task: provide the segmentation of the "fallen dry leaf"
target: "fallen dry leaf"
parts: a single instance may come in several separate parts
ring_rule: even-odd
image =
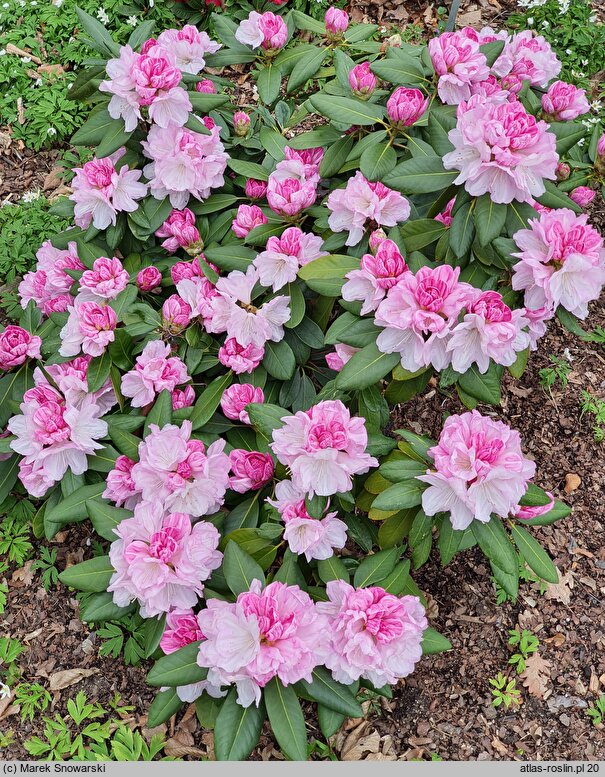
[[[33,560],[29,560],[21,567],[14,571],[11,577],[11,581],[15,588],[27,587],[30,586],[35,575],[35,571],[32,571]]]
[[[52,674],[49,678],[49,687],[51,691],[61,690],[76,684],[88,677],[99,672],[99,669],[72,668],[74,669],[62,670]]]
[[[551,676],[551,668],[552,664],[536,653],[530,656],[526,661],[526,667],[523,673],[520,674],[523,684],[531,695],[541,699],[544,698],[545,694],[548,689],[548,682]]]
[[[559,583],[555,584],[549,584],[547,589],[544,595],[546,599],[554,600],[569,606],[571,595],[571,590],[574,584],[573,575],[573,571],[569,570],[562,577],[559,572]]]
[[[567,495],[578,489],[581,483],[581,478],[575,473],[567,473],[565,476],[565,483],[564,490]]]
[[[34,55],[30,52],[20,48],[15,45],[11,43],[7,43],[5,49],[6,53],[28,58],[33,62],[38,65],[42,65],[42,60],[38,57]]]

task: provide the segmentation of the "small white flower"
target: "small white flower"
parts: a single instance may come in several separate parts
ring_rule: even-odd
[[[138,23],[138,19],[135,15],[131,15],[126,21],[126,22],[129,26],[136,27]]]
[[[98,10],[97,14],[97,18],[104,24],[109,24],[110,20],[108,15],[104,8],[102,7]]]
[[[6,51],[5,49],[1,49],[0,52],[0,56],[4,56],[6,55]]]
[[[24,63],[29,63],[32,61],[31,58],[32,57],[23,56],[25,57],[21,57],[21,61]]]
[[[3,8],[8,9],[10,7],[9,4],[10,3],[3,3],[2,6]]]
[[[4,683],[0,682],[0,699],[5,699],[10,698],[11,694],[11,690],[10,690],[9,686]]]
[[[549,22],[545,20],[545,21],[542,22],[542,26],[544,29],[548,29],[550,25],[549,26]]]
[[[568,48],[567,50],[566,48],[566,54],[570,55],[574,52],[572,50]]]
[[[584,146],[586,138],[582,138],[578,141],[577,145],[580,146]]]
[[[31,191],[24,193],[21,198],[21,201],[25,203],[29,203],[33,202],[37,200],[42,196],[40,190],[31,190]]]
[[[149,8],[153,8],[155,5],[155,0],[149,0],[148,4],[149,6]]]
[[[528,16],[527,21],[528,26],[533,26],[534,22],[534,18],[533,17],[529,17]]]
[[[47,130],[47,135],[51,136],[55,136],[57,134],[57,130],[53,127],[48,127]]]
[[[574,359],[574,358],[571,354],[569,348],[565,348],[563,352],[563,355],[565,359],[571,363]]]
[[[39,87],[43,85],[43,79],[41,78],[37,78],[36,80],[35,78],[34,85],[35,87]]]
[[[34,7],[38,5],[37,0],[31,0],[30,5],[30,6]]]

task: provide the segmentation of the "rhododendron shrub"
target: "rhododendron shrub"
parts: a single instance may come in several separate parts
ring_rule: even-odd
[[[86,592],[80,611],[86,621],[124,618],[136,611],[145,619],[145,653],[157,661],[148,681],[161,689],[150,711],[151,726],[167,720],[183,702],[195,701],[201,718],[214,729],[217,758],[246,758],[267,715],[279,745],[290,759],[306,759],[306,732],[298,697],[318,702],[321,731],[329,737],[347,716],[359,717],[358,682],[385,695],[426,654],[451,647],[427,625],[426,599],[410,576],[436,545],[443,563],[476,543],[486,555],[497,583],[515,598],[521,563],[552,582],[555,568],[530,531],[565,516],[566,508],[532,482],[540,477],[515,431],[474,408],[479,402],[498,406],[504,370],[518,378],[553,316],[576,328],[605,281],[603,243],[570,191],[593,184],[576,142],[583,137],[583,96],[558,80],[559,64],[544,39],[523,32],[512,36],[467,28],[434,39],[427,48],[382,44],[373,25],[350,25],[346,13],[331,9],[325,25],[297,11],[283,17],[272,10],[214,17],[217,42],[191,25],[152,36],[144,25],[120,49],[98,22],[82,13],[81,21],[107,67],[82,70],[72,95],[96,106],[72,142],[93,148],[91,160],[78,169],[72,194],[52,206],[75,223],[39,248],[37,266],[19,283],[20,316],[0,333],[0,497],[15,489],[42,498],[35,531],[50,538],[68,524],[89,519],[107,551],[62,572],[63,583]],[[385,434],[392,406],[407,401],[431,382],[440,391],[452,387],[469,412],[450,417],[435,441],[402,430]],[[249,106],[224,92],[223,65],[250,64],[259,99]],[[605,156],[597,137],[588,149],[594,161]],[[325,118],[311,130],[305,123],[311,111]],[[250,737],[234,738],[242,715]]]

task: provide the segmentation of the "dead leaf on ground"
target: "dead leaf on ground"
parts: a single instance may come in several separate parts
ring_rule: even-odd
[[[526,661],[526,668],[519,676],[522,681],[524,686],[532,696],[543,699],[548,689],[548,682],[551,677],[551,662],[544,659],[537,653],[530,656]]]
[[[63,670],[52,674],[49,679],[49,687],[51,691],[61,690],[76,684],[80,682],[84,679],[99,672],[99,669],[72,668],[74,669]]]
[[[570,569],[562,577],[559,572],[559,583],[555,584],[549,584],[547,589],[544,595],[546,599],[554,600],[566,605],[570,605],[571,595],[571,590],[574,586],[573,573]]]
[[[573,492],[578,489],[581,483],[581,478],[575,473],[567,473],[565,476],[565,483],[564,490],[567,495]]]
[[[33,62],[38,65],[42,65],[42,60],[30,52],[20,48],[15,45],[11,43],[7,43],[5,49],[6,53],[28,58]]]
[[[176,758],[181,758],[185,756],[206,756],[206,752],[194,746],[194,741],[193,737],[189,732],[180,730],[176,732],[174,736],[167,740],[164,747],[164,751],[166,755]]]
[[[11,582],[13,583],[13,587],[18,588],[26,587],[30,586],[35,575],[35,571],[32,571],[33,560],[29,560],[21,567],[14,571],[11,577]]]
[[[335,747],[340,753],[341,760],[346,761],[355,761],[362,760],[367,754],[380,752],[380,734],[374,729],[370,730],[370,725],[368,721],[362,721],[356,728],[349,733],[342,732],[337,736]]]

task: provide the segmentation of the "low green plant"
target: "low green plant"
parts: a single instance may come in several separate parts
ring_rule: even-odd
[[[562,389],[566,389],[569,381],[569,375],[571,371],[571,364],[563,358],[550,355],[549,359],[553,366],[539,369],[539,382],[544,391],[547,392],[552,400],[552,389],[556,384],[558,380]]]
[[[594,726],[600,725],[605,719],[605,695],[601,695],[599,699],[593,704],[591,703],[586,711],[586,715],[590,718]]]
[[[492,706],[496,708],[504,704],[506,709],[512,706],[518,706],[520,703],[520,692],[516,687],[516,679],[511,679],[499,672],[497,676],[489,679],[489,684],[492,686],[491,691],[493,697],[491,702]]]
[[[540,644],[538,638],[528,630],[513,629],[509,631],[509,638],[508,643],[509,647],[515,647],[519,650],[511,656],[508,663],[515,667],[517,674],[521,674],[526,669],[526,660],[534,653],[538,650]]]
[[[10,689],[22,674],[18,663],[18,657],[28,649],[21,644],[19,640],[8,637],[0,637],[0,682],[6,687]]]
[[[598,442],[602,442],[605,438],[605,402],[599,398],[594,396],[589,391],[581,390],[581,417],[589,413],[593,418],[593,433],[594,439]]]
[[[19,684],[15,689],[14,694],[15,704],[20,705],[20,712],[22,721],[27,719],[32,722],[36,713],[43,712],[47,709],[52,699],[52,697],[48,690],[38,683],[33,683],[25,682]]]
[[[8,562],[0,562],[0,614],[3,614],[6,606],[8,595],[8,584],[2,577],[8,569]]]
[[[32,566],[32,570],[41,570],[41,581],[43,586],[47,591],[56,586],[59,576],[59,571],[56,566],[57,558],[57,553],[56,549],[50,549],[46,547],[40,547],[40,557],[33,562]]]
[[[35,511],[34,505],[29,500],[19,500],[9,496],[0,510],[0,516],[4,515],[0,528],[0,556],[6,556],[9,562],[22,566],[30,557],[34,547],[30,541],[31,535],[31,519]]]
[[[522,561],[519,562],[519,580],[523,582],[537,584],[540,595],[543,595],[547,589],[548,584],[536,574]],[[517,600],[516,596],[512,596],[500,585],[495,577],[491,577],[492,581],[495,587],[496,593],[496,604],[501,605],[508,601],[514,604]]]
[[[99,650],[99,656],[110,656],[116,659],[122,652],[126,665],[138,665],[145,654],[145,647],[144,620],[136,614],[131,616],[127,616],[119,621],[106,621],[101,628],[97,629],[97,635],[104,641]]]

